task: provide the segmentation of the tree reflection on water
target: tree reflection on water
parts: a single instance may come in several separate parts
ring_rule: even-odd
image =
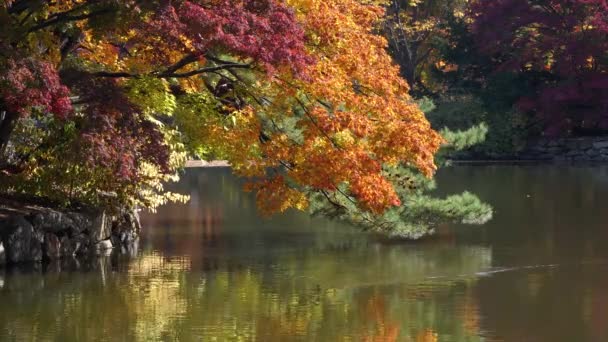
[[[491,249],[478,246],[458,246],[453,237],[424,244],[385,244],[348,227],[293,212],[270,220],[259,219],[248,194],[242,194],[238,183],[226,172],[187,174],[181,186],[191,190],[192,202],[184,205],[172,205],[161,208],[157,215],[142,214],[142,222],[146,228],[138,257],[114,256],[79,263],[65,260],[60,263],[32,269],[13,269],[7,274],[4,288],[0,289],[0,338],[15,338],[29,340],[111,340],[147,341],[156,340],[276,341],[295,340],[328,341],[437,341],[447,332],[453,341],[475,341],[481,336],[476,299],[470,289],[479,271],[489,268],[491,263]]]
[[[132,257],[113,256],[86,262],[69,261],[0,271],[0,340],[215,341],[542,341],[608,341],[607,311],[608,257],[606,224],[608,216],[603,199],[608,198],[608,167],[491,166],[445,169],[438,175],[439,188],[447,192],[459,192],[467,187],[496,208],[495,220],[480,228],[444,226],[436,239],[417,243],[388,243],[339,224],[292,212],[265,221],[257,216],[251,196],[240,191],[240,184],[225,170],[190,170],[178,187],[192,195],[190,204],[165,206],[155,215],[141,215],[145,228],[139,255]]]

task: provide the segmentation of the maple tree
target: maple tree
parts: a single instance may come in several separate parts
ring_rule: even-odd
[[[554,0],[541,2],[525,0],[502,0],[498,1],[477,1],[471,7],[471,15],[474,22],[471,28],[479,51],[490,57],[495,72],[513,72],[526,78],[530,93],[519,97],[517,107],[522,111],[535,114],[543,121],[546,131],[551,134],[600,129],[605,130],[608,126],[608,2],[601,0]]]
[[[236,173],[250,180],[246,189],[254,190],[262,213],[270,214],[291,208],[306,209],[317,195],[336,210],[350,209],[375,217],[406,202],[410,194],[401,190],[403,181],[390,170],[404,168],[430,178],[436,169],[434,155],[445,140],[434,130],[407,91],[411,90],[387,52],[388,41],[376,33],[384,12],[380,6],[355,1],[288,0],[146,1],[64,1],[58,2],[15,0],[0,5],[0,21],[3,27],[0,60],[1,105],[0,140],[3,191],[27,193],[70,202],[79,201],[101,205],[141,205],[152,208],[169,199],[184,199],[163,191],[162,183],[173,178],[189,154],[227,159]]]
[[[414,89],[416,94],[429,95],[435,95],[440,92],[445,92],[440,75],[445,72],[451,70],[456,66],[445,61],[445,48],[454,46],[456,39],[453,35],[452,22],[463,18],[467,9],[468,1],[460,0],[390,0],[385,2],[387,12],[383,20],[383,31],[389,42],[389,49],[396,61],[401,67],[401,74]]]
[[[321,193],[329,198],[335,195],[352,196],[363,209],[378,213],[401,203],[388,176],[382,169],[383,164],[396,165],[400,163],[415,165],[429,177],[435,169],[433,155],[441,142],[439,135],[431,129],[423,114],[408,95],[408,86],[398,75],[398,69],[385,51],[386,41],[372,32],[373,25],[383,13],[376,7],[362,5],[355,1],[294,2],[289,3],[295,7],[310,38],[310,51],[321,58],[306,71],[310,81],[283,76],[272,84],[281,92],[290,91],[295,95],[263,108],[268,121],[280,121],[276,127],[269,125],[266,133],[270,138],[261,146],[263,155],[283,158],[265,158],[263,168],[274,165],[287,165],[286,176],[297,184]],[[286,203],[271,196],[281,187],[283,175],[279,175],[272,181],[257,186],[258,196],[263,204],[267,195],[269,204],[282,209]],[[279,126],[291,117],[297,136],[290,137]],[[343,195],[340,185],[346,185],[348,193]]]
[[[199,75],[235,68],[251,68],[267,76],[281,69],[297,74],[311,61],[303,46],[304,35],[287,6],[271,1],[172,2],[168,1],[70,1],[54,2],[25,0],[4,2],[0,8],[2,28],[0,66],[1,102],[0,141],[2,180],[4,191],[31,193],[63,200],[75,196],[84,201],[99,204],[118,201],[153,206],[164,201],[145,197],[142,193],[163,195],[161,181],[170,179],[185,160],[186,154],[171,118],[176,105],[176,95],[185,91],[209,93]],[[237,61],[226,63],[217,57],[227,52]],[[234,109],[218,110],[217,113],[229,113]]]

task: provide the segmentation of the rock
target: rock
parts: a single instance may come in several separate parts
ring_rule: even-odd
[[[579,142],[577,140],[573,139],[567,139],[569,140],[565,141],[565,147],[569,150],[578,150],[579,146]]]
[[[569,157],[577,156],[581,154],[581,152],[577,150],[572,150],[568,152],[565,155]]]
[[[71,212],[67,214],[73,222],[73,226],[70,232],[72,236],[80,235],[84,231],[92,229],[92,220],[90,215],[78,213]]]
[[[30,222],[26,220],[23,216],[17,216],[8,221],[8,222],[4,228],[4,235],[2,240],[5,247],[6,259],[7,262],[16,263],[26,261],[38,261],[42,260],[42,246],[44,239],[42,232],[35,229]]]
[[[73,243],[77,243],[78,245],[78,249],[74,252],[78,255],[86,255],[91,254],[92,250],[93,243],[90,238],[86,235],[80,235],[72,238]]]
[[[585,153],[586,155],[591,156],[596,156],[601,154],[600,150],[595,149],[591,148],[592,149],[588,149]]]
[[[6,263],[6,259],[4,246],[2,241],[0,241],[0,266],[4,265]]]
[[[72,270],[78,270],[82,269],[82,266],[79,260],[79,259],[73,257],[69,257],[67,258],[62,258],[61,263],[62,267]]]
[[[46,232],[51,232],[56,233],[74,228],[75,224],[69,215],[53,210],[49,209],[45,209],[35,214],[32,220],[33,226]]]
[[[578,154],[580,155],[576,155],[571,158],[575,161],[583,161],[588,160],[588,156],[587,156],[583,154]]]
[[[120,236],[120,241],[124,244],[129,244],[135,242],[137,238],[137,234],[133,231],[123,231]]]
[[[544,147],[548,146],[551,142],[550,140],[544,139],[539,139],[535,144],[535,145],[540,147]]]
[[[113,247],[113,245],[111,241],[109,240],[104,240],[97,242],[95,245],[95,250],[98,251],[102,251],[111,250]]]
[[[61,258],[61,243],[59,238],[55,234],[51,233],[46,233],[44,236],[44,255],[46,259],[53,260]]]
[[[605,160],[608,155],[608,138],[604,137],[581,137],[577,138],[555,139],[553,140],[541,139],[531,142],[517,157],[524,159],[544,160],[565,161],[596,161]]]
[[[77,238],[76,237],[71,239],[67,236],[65,236],[61,238],[60,245],[60,255],[63,257],[68,257],[76,255],[81,245],[81,240]]]
[[[581,138],[582,139],[578,139],[578,143],[577,145],[579,150],[584,150],[588,149],[593,148],[593,141],[589,139]]]
[[[142,228],[140,218],[138,211],[134,210],[130,212],[130,213],[132,220],[133,228],[135,229],[135,233],[139,234]]]
[[[91,230],[91,236],[94,242],[105,240],[110,238],[112,234],[112,225],[111,218],[103,211],[97,215],[93,220]]]
[[[66,257],[80,256],[112,252],[113,247],[118,251],[123,250],[130,254],[136,253],[141,226],[137,212],[130,210],[126,210],[115,216],[109,215],[105,212],[62,212],[47,208],[38,208],[24,214],[18,214],[0,222],[0,265],[7,263],[16,263],[28,261],[57,260]]]
[[[138,252],[139,246],[139,240],[138,237],[135,241],[129,244],[121,246],[121,253],[127,255],[131,257],[136,257]]]
[[[608,140],[605,140],[601,141],[597,141],[593,143],[593,147],[596,149],[603,149],[608,148]]]
[[[552,147],[548,147],[547,149],[547,153],[554,154],[552,155],[558,154],[563,150],[559,147],[555,146]]]
[[[112,229],[112,234],[111,241],[115,247],[128,247],[138,241],[141,226],[138,213],[132,210],[133,211],[127,211],[122,213],[116,221]]]
[[[530,148],[530,152],[535,153],[543,153],[547,151],[547,147],[543,146],[533,146]]]
[[[540,161],[541,160],[547,161],[552,160],[554,159],[554,155],[550,153],[546,153],[539,157]]]

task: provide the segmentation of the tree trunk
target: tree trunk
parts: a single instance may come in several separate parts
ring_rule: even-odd
[[[385,27],[386,36],[389,42],[389,49],[393,57],[400,66],[401,76],[406,79],[411,88],[414,86],[416,80],[417,46],[416,42],[411,42],[409,38],[405,33],[404,23],[399,18],[399,14],[401,10],[401,6],[399,0],[393,0],[387,8],[386,16],[394,18],[392,23],[389,19]],[[396,25],[397,30],[393,29]]]
[[[14,128],[17,121],[17,115],[13,113],[2,111],[0,114],[0,164],[6,161],[7,156],[5,155],[7,146]]]

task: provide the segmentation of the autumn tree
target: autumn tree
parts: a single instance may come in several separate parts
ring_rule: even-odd
[[[605,131],[608,126],[608,5],[604,0],[561,0],[541,1],[519,0],[501,0],[497,1],[476,1],[472,7],[472,31],[479,51],[491,58],[494,72],[510,72],[524,78],[529,92],[519,97],[516,103],[519,110],[533,115],[540,120],[545,131],[550,134],[565,133],[589,133]]]
[[[403,239],[418,239],[434,234],[439,225],[449,222],[478,225],[488,222],[493,217],[493,210],[491,206],[479,200],[477,196],[469,192],[464,192],[460,194],[453,194],[444,198],[440,198],[431,194],[438,187],[433,179],[426,177],[415,168],[401,165],[397,166],[385,166],[384,170],[393,180],[399,195],[403,202],[402,206],[389,209],[379,215],[367,212],[358,208],[354,202],[343,196],[336,196],[330,200],[314,193],[311,198],[310,212],[315,215],[321,215],[327,217],[334,217],[351,223],[373,233],[379,233],[392,238]],[[488,126],[483,122],[465,129],[451,129],[444,125],[440,132],[445,141],[435,158],[437,167],[450,167],[450,163],[448,158],[459,152],[484,142],[488,133]],[[420,108],[427,112],[431,112],[436,109],[434,103],[427,98],[418,102]]]
[[[455,65],[446,62],[444,55],[445,49],[453,46],[456,40],[454,36],[452,22],[463,18],[467,10],[468,2],[463,0],[388,0],[383,2],[386,8],[386,13],[383,19],[382,30],[389,43],[389,51],[401,68],[401,74],[414,89],[415,94],[428,96],[443,93],[446,89],[441,76],[443,72],[453,70]]]
[[[65,201],[74,199],[97,204],[113,202],[155,206],[163,201],[147,195],[162,194],[161,180],[169,180],[185,159],[180,134],[170,121],[177,104],[177,96],[190,91],[218,97],[216,84],[206,84],[199,76],[223,70],[245,68],[257,69],[260,75],[269,75],[281,68],[297,74],[312,61],[303,48],[304,34],[297,24],[291,9],[282,4],[271,2],[236,2],[224,1],[211,4],[184,1],[173,3],[165,1],[69,1],[55,2],[23,0],[4,2],[0,8],[2,52],[0,56],[1,109],[0,140],[2,183],[5,192],[23,192]],[[237,109],[216,107],[214,112],[224,117]],[[234,60],[227,62],[220,59],[226,51]]]
[[[436,168],[434,156],[444,140],[431,128],[422,111],[408,94],[409,88],[387,52],[387,40],[377,34],[377,26],[384,13],[383,8],[353,0],[318,0],[118,1],[65,1],[57,2],[19,0],[2,3],[0,17],[3,27],[0,60],[0,103],[3,116],[0,127],[2,191],[98,205],[142,205],[150,208],[176,196],[166,196],[161,183],[172,178],[189,153],[228,160],[236,174],[250,179],[246,189],[254,190],[261,212],[271,214],[292,208],[307,209],[312,199],[319,197],[335,209],[359,212],[375,218],[397,208],[407,210],[409,193],[403,191],[402,177],[391,170],[404,168],[430,179]],[[379,231],[390,232],[394,226],[375,226]]]
[[[426,115],[435,129],[466,130],[484,123],[488,129],[487,138],[481,143],[451,155],[455,158],[513,158],[519,150],[523,148],[529,136],[537,133],[536,119],[518,111],[514,105],[522,96],[529,95],[532,91],[529,84],[530,77],[511,71],[498,68],[490,55],[483,51],[484,44],[480,44],[473,29],[475,18],[469,1],[433,0],[418,1],[391,1],[383,32],[389,39],[390,51],[404,71],[409,69],[414,83],[414,95],[432,98],[436,108]]]

